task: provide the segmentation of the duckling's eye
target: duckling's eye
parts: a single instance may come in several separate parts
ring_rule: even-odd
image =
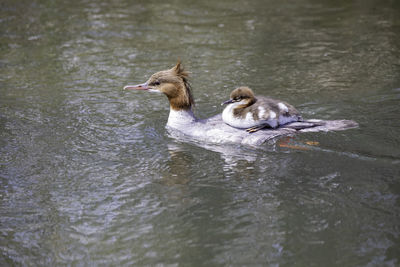
[[[154,83],[153,81],[153,85],[157,86],[161,84],[160,83],[159,81],[155,81]]]
[[[236,101],[240,101],[241,99],[241,97],[236,97],[232,100]]]

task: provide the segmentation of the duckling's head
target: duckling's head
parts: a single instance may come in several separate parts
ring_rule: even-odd
[[[248,87],[243,86],[243,87],[236,88],[236,89],[232,91],[230,95],[230,99],[222,103],[222,105],[227,104],[236,103],[238,104],[247,106],[252,104],[256,102],[256,99],[252,90]]]
[[[185,71],[180,61],[173,67],[173,68],[155,73],[148,79],[145,83],[131,86],[132,85],[125,86],[123,90],[146,90],[154,92],[160,92],[165,94],[168,98],[170,103],[170,107],[175,110],[189,110],[194,104],[194,100],[191,92],[191,88],[190,84],[188,80],[189,73]]]

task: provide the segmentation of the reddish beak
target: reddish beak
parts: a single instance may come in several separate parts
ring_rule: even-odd
[[[147,90],[152,89],[148,86],[147,81],[146,83],[135,85],[128,85],[123,88],[125,90]]]

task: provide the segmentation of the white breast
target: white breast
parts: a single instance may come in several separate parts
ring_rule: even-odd
[[[256,122],[254,120],[250,113],[243,119],[234,116],[233,112],[234,108],[238,106],[240,102],[236,103],[229,104],[223,111],[222,116],[223,121],[227,124],[234,127],[239,128],[248,128],[254,126]]]
[[[192,111],[193,110],[182,110],[178,111],[171,109],[170,110],[167,125],[174,128],[178,128],[185,127],[185,125],[191,125],[194,121],[195,123],[196,119]]]

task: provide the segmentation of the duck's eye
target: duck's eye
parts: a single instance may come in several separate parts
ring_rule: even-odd
[[[236,101],[240,101],[242,99],[240,97],[236,97],[232,100]]]
[[[160,82],[157,80],[152,82],[148,85],[152,86],[156,86],[160,85]]]

